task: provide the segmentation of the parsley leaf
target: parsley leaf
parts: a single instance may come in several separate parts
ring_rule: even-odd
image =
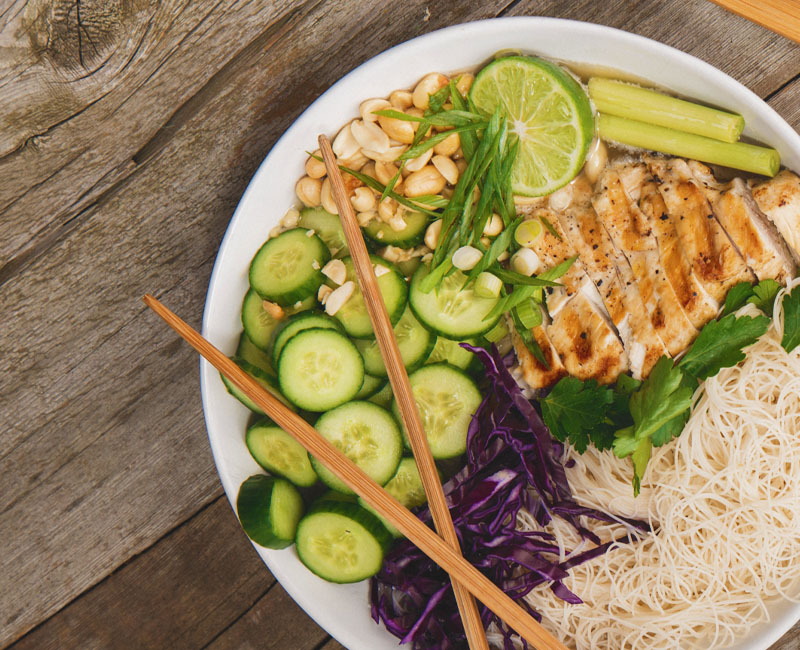
[[[734,366],[745,358],[742,349],[752,344],[765,333],[769,325],[769,319],[764,316],[751,317],[747,316],[737,317],[732,313],[718,321],[712,321],[705,325],[697,338],[678,365],[680,369],[701,380],[715,375],[724,367]]]
[[[783,325],[784,331],[781,344],[787,353],[795,349],[800,343],[800,290],[796,286],[792,291],[784,296],[782,302],[784,321]]]
[[[651,438],[654,434],[658,434],[659,441],[664,438],[666,432],[672,432],[674,425],[672,421],[681,416],[690,409],[693,390],[691,386],[687,386],[680,368],[674,366],[670,358],[662,356],[638,391],[630,397],[630,409],[634,424],[634,435],[636,439]]]
[[[748,282],[741,282],[732,287],[726,296],[724,308],[720,317],[728,316],[727,315],[734,312],[744,305],[753,295],[753,286]]]
[[[606,415],[613,401],[614,397],[612,389],[599,385],[593,380],[584,382],[574,377],[565,377],[558,382],[547,396],[540,400],[543,420],[555,437],[562,441],[569,440],[579,453],[584,453],[590,441],[590,435],[600,429],[610,429],[607,424]]]
[[[758,283],[753,289],[753,295],[746,302],[753,304],[764,313],[768,316],[772,318],[775,297],[782,286],[773,279],[765,279]]]

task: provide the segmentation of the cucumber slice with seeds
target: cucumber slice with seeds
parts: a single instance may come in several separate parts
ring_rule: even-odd
[[[261,474],[249,477],[240,487],[237,498],[237,513],[243,529],[250,539],[261,546],[274,549],[286,548],[293,543],[304,508],[302,497],[294,486],[284,479]]]
[[[443,362],[471,373],[482,367],[482,365],[474,353],[460,346],[459,341],[452,340],[445,337],[439,336],[436,340],[433,350],[426,361],[426,365]],[[470,339],[463,342],[474,346],[477,345],[477,339]]]
[[[307,207],[300,211],[299,225],[305,229],[312,229],[326,245],[334,259],[350,255],[339,217],[319,207],[311,208]]]
[[[392,387],[390,382],[387,380],[383,387],[371,396],[368,401],[386,409],[390,409],[394,396]]]
[[[440,363],[423,366],[408,377],[434,459],[448,459],[463,454],[466,450],[468,428],[473,415],[482,401],[482,397],[474,381],[462,371],[447,364]],[[399,419],[399,410],[396,400],[392,402],[392,411]],[[405,443],[408,448],[408,440],[406,436]]]
[[[398,500],[401,504],[410,509],[426,504],[427,499],[416,462],[413,458],[403,458],[395,474],[383,487],[387,492]],[[403,537],[402,533],[393,525],[375,512],[363,499],[359,498],[360,505],[374,514],[395,538]]]
[[[462,340],[474,337],[491,329],[500,317],[484,319],[498,302],[500,297],[490,298],[479,297],[475,294],[472,283],[467,283],[467,276],[458,270],[444,278],[440,284],[428,293],[421,291],[419,285],[429,272],[428,266],[421,266],[412,278],[409,290],[409,302],[418,320],[425,326],[438,334],[454,340]]]
[[[369,338],[374,336],[373,330],[363,297],[361,293],[351,257],[343,258],[346,270],[346,281],[353,281],[356,285],[353,294],[335,314],[335,318],[340,321],[347,333],[354,338]],[[395,265],[377,256],[370,256],[373,266],[380,265],[388,269],[389,273],[384,273],[377,278],[377,283],[392,323],[397,323],[403,313],[407,300],[408,286],[402,274]],[[338,285],[328,282],[335,289]]]
[[[406,368],[413,368],[421,364],[427,359],[433,348],[435,337],[417,321],[410,308],[407,307],[403,315],[394,327],[394,331],[401,357]],[[364,360],[365,372],[380,377],[387,377],[387,372],[376,339],[361,339],[354,342]]]
[[[390,225],[378,219],[371,220],[363,229],[365,235],[378,244],[395,246],[401,248],[410,248],[422,243],[430,219],[424,213],[412,211],[403,213],[403,218],[406,223],[406,227],[399,231],[393,230]]]
[[[365,374],[363,383],[361,388],[355,397],[356,400],[364,400],[379,392],[387,382],[387,379],[382,377],[376,377],[369,374]]]
[[[250,376],[265,389],[287,406],[293,410],[295,410],[294,406],[286,399],[275,384],[275,379],[271,376],[256,366],[240,358],[234,357],[230,358],[236,363]],[[264,415],[263,410],[259,407],[226,377],[220,373],[220,376],[228,392],[255,413]]]
[[[382,564],[385,553],[392,541],[391,535],[374,515],[355,503],[321,498],[311,506],[308,513],[299,523],[296,536],[296,548],[299,558],[308,569],[325,580],[336,583],[351,583],[363,580],[377,573]]]
[[[288,306],[314,295],[325,278],[320,270],[330,258],[330,252],[321,239],[310,230],[297,228],[282,233],[275,238],[267,241],[258,251],[251,262],[249,273],[249,281],[252,288],[265,299]]]
[[[327,411],[354,398],[362,386],[364,374],[363,360],[355,346],[344,334],[332,329],[312,328],[300,332],[288,340],[280,354],[278,366],[278,379],[282,393],[299,408],[317,412]]]
[[[315,427],[320,434],[340,450],[376,482],[382,485],[393,476],[401,459],[403,445],[400,429],[394,417],[386,410],[372,403],[363,401],[352,401],[325,413],[317,420]],[[321,480],[332,489],[346,493],[353,493],[344,483],[323,466],[312,455],[311,463]]]
[[[279,475],[287,479],[297,486],[308,487],[317,482],[317,476],[310,463],[306,449],[288,433],[270,421],[261,421],[248,428],[245,437],[246,445],[251,455],[258,464],[270,473]]]
[[[341,325],[333,318],[319,311],[314,310],[299,313],[282,322],[275,331],[272,346],[272,360],[275,367],[277,367],[281,351],[287,342],[295,335],[304,330],[313,328],[332,329],[338,331],[342,330]]]
[[[240,337],[235,356],[240,358],[255,366],[272,377],[277,376],[271,361],[270,355],[254,344],[249,338],[246,333],[243,332]]]

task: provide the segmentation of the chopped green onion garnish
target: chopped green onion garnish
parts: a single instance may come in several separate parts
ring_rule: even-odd
[[[540,306],[531,299],[522,301],[516,308],[516,312],[519,319],[523,326],[530,329],[541,325],[543,319]]]
[[[504,319],[500,319],[496,325],[487,333],[483,336],[491,343],[495,343],[509,334],[509,330]]]
[[[543,232],[542,222],[535,218],[524,221],[518,225],[514,232],[514,240],[521,246],[526,247],[530,247],[542,236]]]
[[[503,282],[495,275],[489,272],[481,272],[476,279],[474,289],[475,294],[483,298],[491,298],[499,296]]]

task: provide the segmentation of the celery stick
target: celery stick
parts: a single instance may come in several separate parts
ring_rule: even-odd
[[[776,150],[740,142],[728,143],[701,136],[611,115],[599,114],[597,122],[599,136],[604,139],[628,145],[733,168],[772,177],[778,172],[780,165],[780,155]]]
[[[613,80],[595,77],[589,80],[589,94],[599,112],[679,130],[731,143],[737,141],[744,127],[744,118],[739,115],[707,107],[633,85]]]

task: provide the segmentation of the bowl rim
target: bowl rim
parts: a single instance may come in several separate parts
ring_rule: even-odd
[[[741,99],[748,110],[742,111],[749,123],[747,111],[774,131],[781,140],[777,145],[783,160],[792,160],[795,169],[800,168],[800,136],[775,110],[742,84],[709,63],[673,47],[634,33],[594,23],[552,17],[522,16],[484,19],[450,26],[421,35],[396,45],[363,62],[337,81],[305,109],[278,139],[258,167],[239,201],[220,244],[209,282],[202,322],[202,334],[219,346],[214,307],[225,288],[223,282],[228,263],[226,254],[239,225],[252,210],[251,203],[262,185],[272,161],[281,156],[288,142],[302,130],[313,124],[313,117],[347,86],[374,69],[421,46],[442,46],[451,39],[480,39],[490,32],[499,38],[505,30],[529,31],[546,30],[574,32],[585,38],[611,39],[624,48],[649,51],[655,56],[693,68],[695,77],[711,78],[728,93]],[[289,594],[316,622],[341,643],[352,650],[375,647],[364,644],[363,637],[338,616],[328,612],[328,608],[309,587],[298,583],[295,569],[286,563],[286,553],[294,553],[293,548],[282,551],[271,551],[253,545],[271,572]],[[217,372],[208,363],[200,359],[200,384],[204,416],[216,469],[234,512],[237,486],[223,469],[226,464],[215,418],[213,394],[220,390]],[[800,617],[800,604],[787,604],[776,621],[759,624],[733,647],[743,650],[764,650],[785,634]],[[394,647],[398,641],[381,627],[373,625]],[[363,586],[364,610],[368,613],[366,590]],[[357,102],[366,99],[365,95],[357,97]],[[358,591],[351,585],[348,593]],[[477,58],[471,65],[481,63]],[[562,58],[567,63],[574,59]],[[338,123],[327,127],[338,128]]]

